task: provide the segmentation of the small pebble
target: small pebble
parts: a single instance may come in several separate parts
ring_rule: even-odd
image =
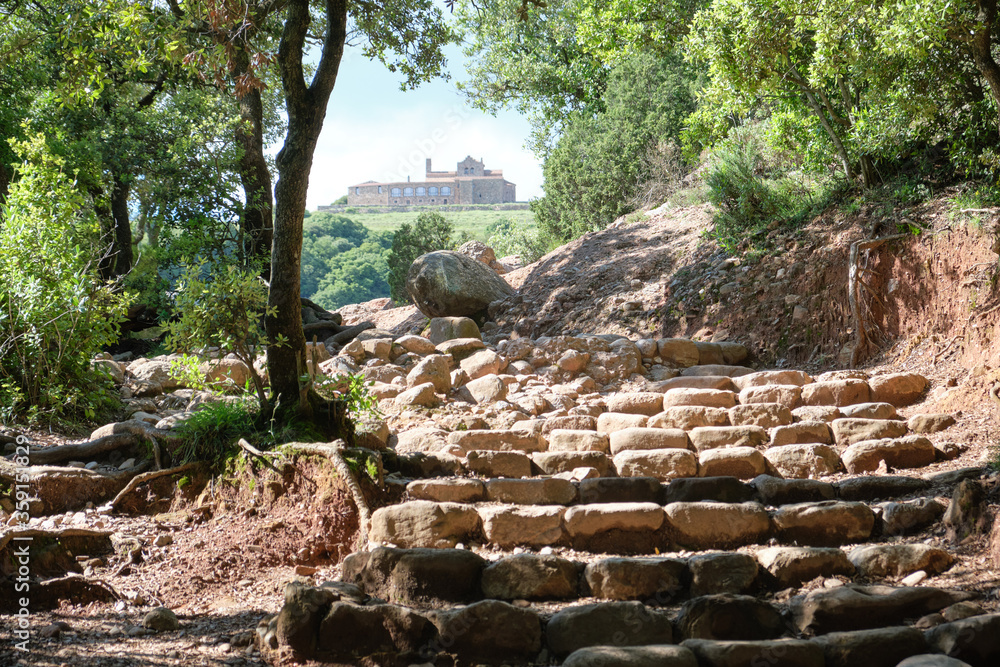
[[[919,570],[907,576],[901,580],[901,584],[905,586],[915,586],[923,582],[928,578],[928,574],[924,570]]]

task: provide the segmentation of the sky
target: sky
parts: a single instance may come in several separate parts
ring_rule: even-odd
[[[517,200],[524,201],[541,196],[541,164],[524,145],[530,133],[529,122],[514,110],[501,112],[495,117],[468,106],[455,88],[454,81],[465,78],[464,57],[459,47],[448,47],[448,68],[452,81],[435,80],[407,93],[400,90],[401,75],[390,73],[380,62],[367,60],[357,48],[349,48],[342,62],[317,147],[307,197],[307,209],[314,210],[346,194],[348,186],[367,181],[423,180],[426,158],[432,158],[434,171],[452,170],[467,156],[484,160],[486,169],[502,169],[506,180],[515,183]]]

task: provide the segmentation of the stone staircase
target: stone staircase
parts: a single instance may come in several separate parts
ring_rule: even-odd
[[[288,584],[284,608],[257,628],[262,650],[276,661],[307,658],[329,664],[391,665],[742,666],[842,666],[995,665],[1000,652],[1000,617],[967,592],[920,585],[954,565],[955,555],[927,533],[939,525],[956,485],[985,474],[978,466],[922,475],[918,469],[960,453],[937,435],[955,422],[950,415],[899,416],[896,409],[921,399],[929,382],[916,374],[870,375],[855,371],[834,371],[814,378],[799,370],[759,371],[724,363],[695,364],[628,390],[600,388],[567,351],[568,374],[539,377],[537,359],[507,375],[490,373],[506,390],[480,404],[518,405],[521,417],[506,428],[441,429],[418,427],[398,430],[385,454],[392,484],[405,491],[402,502],[375,510],[368,532],[369,546],[344,560],[341,580],[314,586],[302,580]],[[642,358],[678,349],[691,356],[691,347],[667,340],[634,344]],[[709,351],[724,361],[740,355],[728,344]],[[553,409],[525,419],[534,397]],[[520,390],[541,387],[552,392],[545,397]]]

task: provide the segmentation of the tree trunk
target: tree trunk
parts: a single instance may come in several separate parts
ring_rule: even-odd
[[[11,178],[11,172],[6,165],[0,164],[0,224],[3,224],[3,213],[2,209],[6,201],[8,195]]]
[[[845,172],[846,177],[852,181],[857,176],[847,150],[836,131],[832,126],[823,109],[816,97],[810,89],[800,84],[808,104],[820,122],[834,146]]]
[[[132,234],[129,217],[128,202],[130,187],[119,173],[114,173],[110,199],[110,210],[101,205],[98,210],[98,216],[104,220],[108,244],[107,250],[100,260],[98,268],[99,276],[104,280],[113,280],[126,274],[131,269],[133,252],[132,243]]]
[[[987,81],[998,109],[998,128],[1000,128],[1000,68],[992,54],[992,33],[996,23],[997,0],[979,0],[975,28],[972,41],[972,50],[975,63],[981,74]]]
[[[271,261],[271,277],[265,326],[268,337],[268,371],[276,414],[281,420],[293,410],[306,418],[312,416],[308,384],[299,382],[306,371],[305,339],[301,323],[300,272],[303,222],[308,184],[316,143],[325,118],[327,104],[335,83],[346,40],[347,0],[326,0],[327,23],[322,52],[311,84],[306,86],[302,61],[310,18],[308,0],[289,0],[278,57],[288,116],[288,127],[284,144],[277,158],[278,179],[275,190],[275,214]]]
[[[271,175],[264,154],[263,129],[263,107],[261,92],[258,88],[252,88],[238,98],[240,121],[235,133],[236,142],[242,149],[239,165],[241,183],[244,191],[245,207],[241,223],[244,241],[244,256],[249,261],[260,260],[265,274],[270,274],[269,257],[273,238],[273,216]],[[241,39],[233,74],[236,78],[248,72],[250,63],[245,41]]]
[[[111,197],[111,213],[114,224],[114,238],[112,250],[112,277],[116,278],[126,275],[131,268],[133,259],[132,248],[132,233],[128,207],[128,199],[130,191],[130,185],[123,180],[120,174],[115,174]]]
[[[879,181],[878,174],[875,164],[870,155],[861,155],[859,159],[860,168],[863,186],[866,188],[871,188]]]

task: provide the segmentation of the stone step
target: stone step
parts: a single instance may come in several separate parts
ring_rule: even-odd
[[[927,499],[873,506],[858,500],[824,499],[785,503],[769,508],[760,502],[675,501],[657,502],[668,498],[658,495],[656,500],[640,500],[643,486],[623,486],[621,482],[637,480],[610,479],[608,489],[595,484],[592,495],[588,483],[606,480],[586,480],[578,488],[574,499],[571,485],[559,485],[550,490],[529,480],[496,480],[486,485],[523,504],[451,502],[412,500],[374,511],[368,537],[376,544],[409,547],[445,548],[474,543],[502,548],[560,546],[595,552],[637,554],[684,549],[695,550],[721,549],[772,542],[809,546],[835,546],[864,543],[883,534],[898,536],[933,524],[944,512],[944,506]],[[561,494],[559,500],[584,499],[574,504],[534,504],[523,501],[544,500],[543,493]],[[656,494],[661,488],[651,479],[645,490]],[[603,496],[600,501],[587,501],[598,494]],[[869,478],[884,484],[888,478]],[[826,489],[818,484],[809,485],[815,490]]]
[[[837,418],[829,423],[815,419],[783,424],[780,413],[789,411],[776,403],[737,406],[741,416],[729,419],[722,408],[683,405],[649,417],[640,414],[604,413],[596,418],[582,415],[518,422],[509,430],[472,430],[451,432],[420,429],[398,435],[399,466],[409,476],[431,476],[461,469],[488,476],[573,473],[577,468],[591,468],[600,476],[655,476],[664,480],[682,477],[733,475],[748,479],[764,473],[800,478],[819,477],[843,471],[853,474],[877,471],[881,466],[897,469],[918,468],[955,457],[954,446],[947,443],[937,446],[925,435],[911,434],[906,421],[888,418]],[[559,427],[548,429],[552,422],[559,422]]]
[[[683,447],[641,447],[664,434],[669,435],[669,429],[634,429],[653,433],[637,434],[629,449],[617,449],[613,454],[591,450],[551,450],[530,452],[486,449],[463,452],[462,458],[447,454],[410,454],[399,458],[399,468],[409,477],[430,477],[464,472],[490,477],[496,476],[521,477],[549,474],[567,477],[612,476],[630,477],[650,476],[665,480],[695,477],[728,476],[751,479],[761,474],[801,479],[823,477],[844,471],[854,474],[877,471],[883,464],[895,469],[914,469],[924,467],[949,456],[924,436],[909,436],[862,441],[845,448],[818,443],[803,443],[765,447],[758,444],[732,444],[740,442],[753,443],[752,439],[740,435],[741,431],[751,427],[713,427],[706,429],[723,438],[698,451]],[[706,433],[695,435],[704,444]]]
[[[550,553],[523,553],[488,559],[464,549],[403,549],[383,547],[350,555],[343,563],[343,581],[356,585],[368,595],[398,604],[417,605],[476,602],[483,599],[547,601],[565,601],[586,598],[621,601],[635,600],[662,605],[704,595],[719,594],[757,594],[795,588],[818,577],[862,578],[867,581],[902,578],[917,571],[933,576],[949,569],[954,559],[946,550],[924,544],[879,544],[857,547],[849,551],[833,548],[809,547],[769,547],[753,553],[715,551],[686,556],[679,554],[650,557],[612,557],[582,562]]]
[[[837,500],[858,501],[891,500],[910,495],[928,493],[946,494],[955,481],[945,484],[935,482],[936,477],[880,476],[862,476],[831,482],[807,479],[784,479],[761,474],[748,482],[729,476],[719,476],[677,479],[664,483],[653,477],[600,477],[575,481],[557,477],[510,478],[434,478],[413,480],[406,484],[407,496],[413,500],[466,503],[494,502],[517,505],[575,505],[614,502],[638,502],[664,505],[674,502],[694,502],[709,501],[732,503],[755,501],[774,507],[795,503]],[[925,499],[926,513],[909,517],[910,526],[920,528],[937,519],[945,506]],[[982,469],[969,469],[969,475],[978,477]],[[962,479],[959,475],[948,473],[948,480]],[[895,512],[905,512],[907,505],[899,505]]]
[[[816,636],[794,639],[779,606],[745,595],[722,594],[694,597],[675,610],[628,600],[561,606],[552,613],[526,605],[492,600],[422,609],[367,598],[351,584],[332,582],[314,588],[294,581],[285,588],[285,604],[276,616],[263,618],[256,631],[265,656],[358,665],[359,658],[378,656],[377,664],[442,663],[455,664],[672,665],[722,667],[741,665],[893,666],[910,657],[923,654],[949,655],[972,665],[988,665],[1000,649],[1000,614],[980,614],[923,631],[899,624],[925,613],[942,612],[943,617],[969,597],[966,593],[929,588],[897,588],[846,586],[817,593],[843,592],[838,597],[813,595],[791,600],[792,618],[799,630],[807,617],[811,623],[822,617],[826,625],[808,625]],[[824,629],[847,625],[848,630]]]

